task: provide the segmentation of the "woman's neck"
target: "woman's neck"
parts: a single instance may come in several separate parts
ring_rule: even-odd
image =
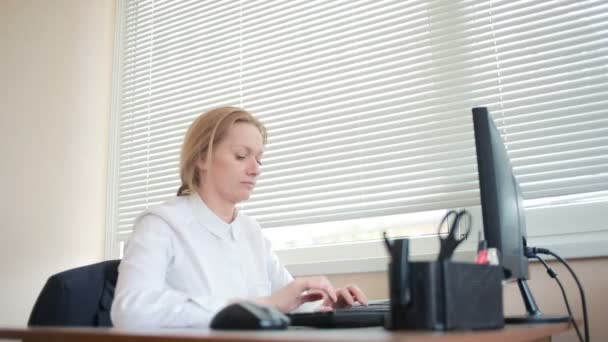
[[[234,220],[235,216],[235,204],[229,202],[223,201],[216,196],[212,196],[207,192],[202,189],[198,189],[198,193],[201,199],[210,210],[217,216],[226,223],[230,223]]]

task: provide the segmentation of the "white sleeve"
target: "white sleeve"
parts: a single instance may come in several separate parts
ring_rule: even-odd
[[[272,249],[271,243],[268,239],[264,237],[263,241],[266,254],[267,267],[269,278],[271,285],[271,290],[273,293],[278,290],[290,283],[294,279],[291,275],[286,269],[280,262],[276,254]]]
[[[112,323],[117,327],[128,328],[191,327],[204,327],[208,326],[213,315],[228,303],[228,299],[223,299],[210,297],[198,298],[189,297],[186,293],[170,288],[165,279],[174,254],[173,233],[169,224],[159,217],[147,214],[141,217],[135,224],[133,233],[125,249],[124,256],[119,266],[119,274],[114,299],[111,310]]]

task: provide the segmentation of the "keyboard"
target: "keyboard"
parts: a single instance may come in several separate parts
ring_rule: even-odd
[[[330,311],[325,311],[305,313],[292,313],[288,315],[291,320],[291,326],[304,326],[320,328],[339,328],[360,327],[383,326],[385,321],[385,316],[390,313],[390,305],[387,300],[369,302],[369,306],[358,305],[347,308],[337,309]]]

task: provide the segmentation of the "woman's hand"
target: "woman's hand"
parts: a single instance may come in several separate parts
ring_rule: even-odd
[[[272,306],[277,308],[283,312],[289,312],[297,308],[304,303],[323,299],[325,303],[332,303],[326,306],[332,307],[338,300],[338,296],[335,289],[327,278],[322,275],[317,277],[307,277],[297,278],[286,286],[267,297],[259,298],[255,301],[261,304]]]
[[[338,299],[337,301],[330,301],[328,297],[324,300],[323,307],[336,308],[340,308],[349,307],[353,305],[357,302],[361,304],[366,306],[368,303],[368,298],[360,288],[354,284],[350,284],[342,288],[337,289],[336,291]]]

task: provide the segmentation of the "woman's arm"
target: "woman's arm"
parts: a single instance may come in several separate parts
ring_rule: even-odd
[[[302,277],[295,279],[290,274],[280,262],[276,254],[272,249],[271,243],[268,239],[264,238],[264,245],[266,256],[266,265],[271,283],[272,295],[266,298],[261,298],[257,301],[263,304],[275,306],[284,312],[310,312],[322,309],[326,306],[329,306],[323,302],[332,303],[336,300],[336,294],[335,290],[327,278],[323,277]]]
[[[173,260],[174,252],[174,234],[169,224],[157,216],[148,214],[140,218],[135,224],[133,233],[125,249],[124,256],[119,267],[119,274],[114,301],[111,310],[112,321],[115,326],[128,328],[208,326],[211,319],[216,312],[227,304],[228,300],[210,297],[200,298],[192,297],[183,292],[170,288],[166,281],[167,271]]]
[[[267,267],[272,287],[273,294],[270,303],[280,303],[280,309],[286,312],[292,311],[301,312],[307,312],[352,306],[356,301],[366,306],[368,299],[364,292],[357,286],[353,284],[345,286],[344,288],[334,289],[330,282],[324,277],[309,277],[296,279],[299,283],[298,285],[291,275],[280,262],[276,254],[272,249],[270,241],[264,238],[267,260]],[[299,294],[304,290],[307,294]],[[290,301],[286,299],[294,298]]]

